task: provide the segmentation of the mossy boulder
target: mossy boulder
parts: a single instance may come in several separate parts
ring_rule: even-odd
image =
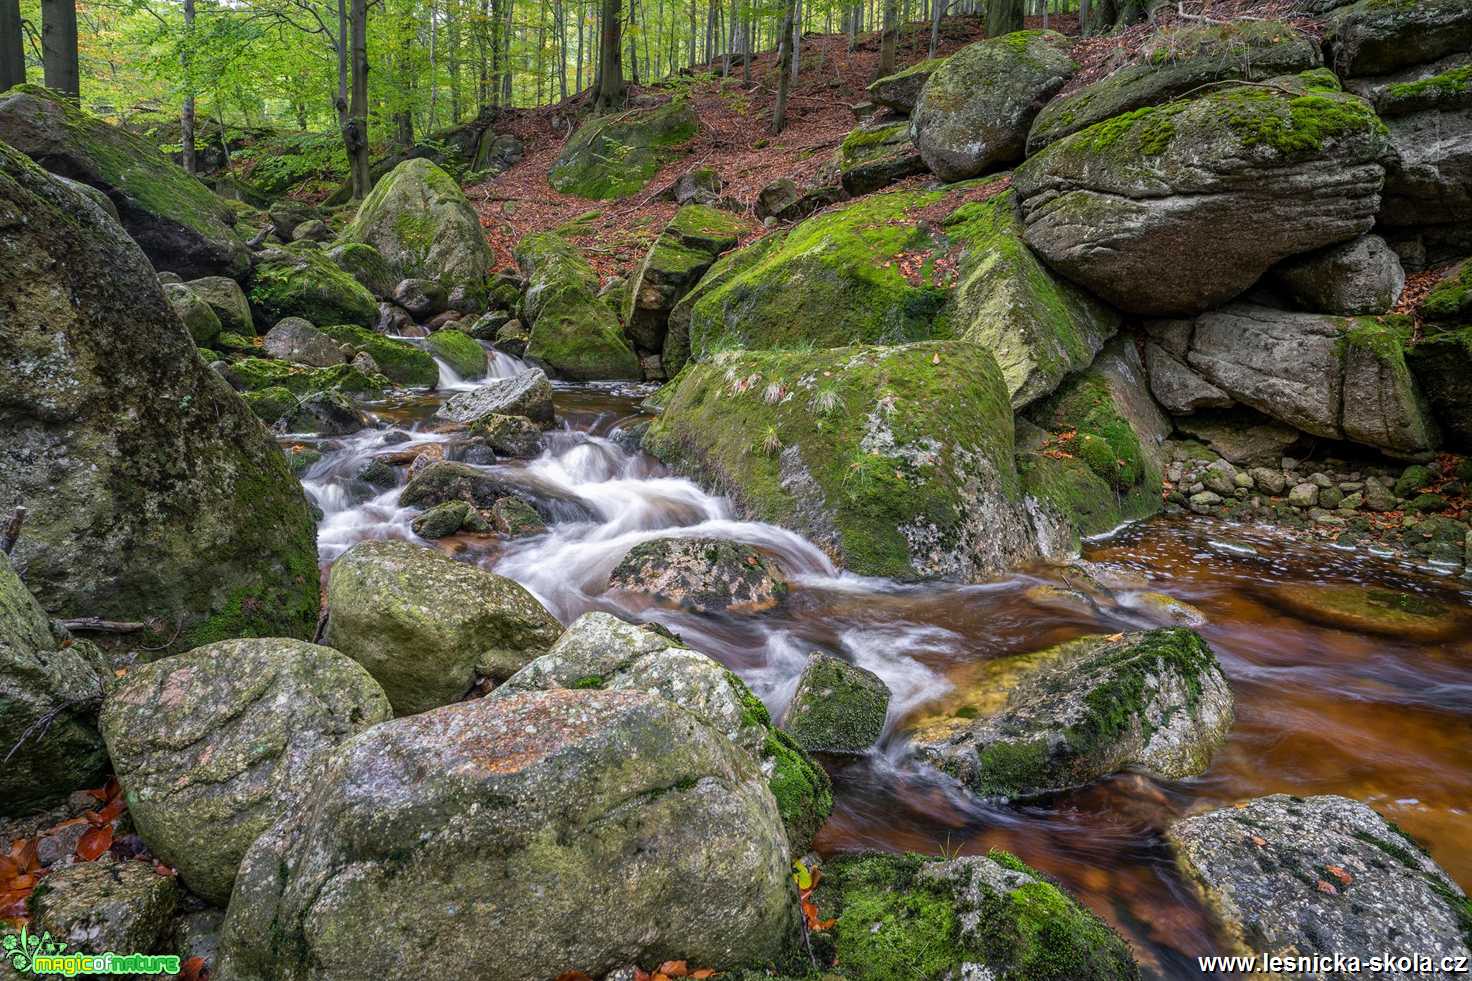
[[[1427,330],[1422,338],[1405,352],[1406,359],[1448,443],[1463,452],[1472,452],[1472,326]]]
[[[222,276],[207,276],[189,281],[187,285],[210,306],[219,319],[223,330],[247,336],[255,336],[256,331],[248,300],[238,281]]]
[[[1081,786],[1123,769],[1134,768],[1171,780],[1203,773],[1230,728],[1234,716],[1232,691],[1211,647],[1191,629],[1171,628],[1131,634],[1085,637],[1039,652],[981,663],[971,680],[908,731],[911,747],[919,757],[961,781],[974,792],[985,797],[1027,797]]]
[[[519,584],[418,545],[402,541],[365,541],[354,546],[334,564],[326,596],[329,619],[325,642],[363,665],[383,687],[397,715],[411,715],[460,699],[481,676],[500,681],[545,652],[562,631],[556,620]]]
[[[389,701],[380,687],[360,665],[335,651],[294,640],[254,639],[221,642],[135,668],[109,692],[101,714],[101,728],[136,829],[154,855],[175,868],[192,892],[221,907],[228,901],[239,864],[249,846],[314,786],[325,752],[356,733],[392,717]]]
[[[369,423],[365,413],[348,397],[337,391],[314,391],[298,399],[295,406],[280,420],[280,428],[289,433],[304,435],[325,436],[343,436],[350,435],[368,427]]]
[[[663,351],[669,314],[682,297],[695,285],[721,254],[736,245],[749,226],[742,219],[707,205],[687,204],[679,210],[653,244],[631,281],[622,306],[622,316],[625,331],[638,353],[659,355]]]
[[[164,294],[188,332],[197,345],[207,346],[220,334],[222,327],[219,317],[208,303],[187,285],[179,283],[163,284]]]
[[[868,670],[831,655],[815,652],[808,659],[783,719],[782,728],[808,752],[859,754],[874,746],[883,733],[891,692],[879,676]]]
[[[631,624],[605,613],[586,613],[573,622],[547,653],[524,667],[491,694],[490,698],[509,698],[525,692],[562,689],[649,692],[673,702],[714,728],[758,762],[777,803],[793,856],[804,854],[832,808],[831,788],[826,772],[773,726],[764,705],[736,675],[713,659],[663,635],[651,627]]]
[[[409,342],[385,336],[352,323],[326,323],[317,328],[324,334],[341,344],[352,348],[355,354],[367,353],[385,377],[403,386],[432,388],[438,383],[438,368],[432,356]]]
[[[487,373],[488,359],[486,351],[476,340],[458,330],[442,329],[431,334],[425,341],[425,345],[430,353],[444,361],[461,379],[475,379],[483,377]]]
[[[525,416],[491,412],[476,418],[470,422],[468,427],[472,436],[482,441],[499,455],[515,458],[531,458],[537,456],[542,446],[542,428]]]
[[[1435,61],[1444,56],[1472,49],[1472,9],[1465,0],[1359,0],[1333,10],[1326,19],[1326,43],[1333,69],[1343,77],[1384,75],[1409,66]]]
[[[235,213],[200,181],[184,172],[144,139],[89,114],[60,94],[37,85],[23,84],[0,95],[0,140],[26,155],[42,167],[97,188],[112,200],[123,226],[157,269],[171,271],[187,279],[216,274],[238,278],[248,271],[251,259],[244,243],[234,232]]]
[[[612,379],[638,380],[643,377],[637,356],[626,340],[616,312],[599,298],[599,277],[576,246],[552,231],[527,235],[516,245],[515,259],[528,280],[523,313],[531,331],[525,354],[526,359],[542,366],[555,377],[579,380]]]
[[[295,412],[299,402],[299,396],[284,386],[274,385],[257,390],[242,392],[242,397],[253,413],[267,426],[271,426]]]
[[[30,511],[12,559],[43,607],[56,617],[92,616],[153,624],[141,643],[178,650],[233,636],[311,637],[318,610],[318,572],[314,526],[306,498],[276,444],[227,383],[201,361],[139,246],[98,209],[78,209],[75,198],[22,155],[0,144],[0,214],[9,215],[9,247],[0,257],[0,306],[9,312],[0,331],[0,390],[6,393],[8,439],[0,447],[0,513],[24,504]]]
[[[1214,89],[1194,99],[1140,109],[1102,122],[1055,142],[1023,163],[1013,175],[1030,245],[1053,268],[1127,313],[1151,315],[1195,313],[1221,304],[1246,291],[1279,259],[1359,237],[1374,225],[1389,147],[1386,128],[1365,100],[1341,92],[1332,76],[1322,70],[1263,83]]]
[[[298,317],[287,317],[278,322],[264,337],[262,348],[270,357],[305,366],[324,368],[345,363],[349,360],[343,353],[341,344],[326,335],[310,323]]]
[[[1237,955],[1300,956],[1306,951],[1327,951],[1367,963],[1410,934],[1418,938],[1418,952],[1434,963],[1449,963],[1472,956],[1472,911],[1462,890],[1411,837],[1363,803],[1336,796],[1271,795],[1179,820],[1168,829],[1167,838],[1182,874],[1203,899],[1226,944],[1221,949]]]
[[[259,392],[274,388],[283,388],[296,396],[304,396],[314,392],[330,391],[369,396],[381,395],[390,383],[384,377],[367,375],[350,365],[340,364],[325,368],[311,368],[267,358],[249,357],[237,360],[224,369],[224,377],[241,392]]]
[[[1422,319],[1438,323],[1459,324],[1472,323],[1472,258],[1462,262],[1450,270],[1445,277],[1438,281],[1419,303],[1416,311]]]
[[[700,613],[756,612],[777,607],[786,597],[789,587],[780,566],[761,549],[734,541],[714,538],[659,538],[638,544],[626,552],[609,576],[609,587],[647,596],[658,602]]]
[[[791,886],[787,843],[774,799],[757,764],[712,726],[664,698],[642,691],[561,690],[476,700],[381,724],[340,747],[317,787],[315,802],[257,841],[246,857],[222,932],[220,975],[274,981],[353,981],[378,974],[385,963],[410,965],[419,976],[455,981],[544,981],[566,971],[568,963],[601,978],[630,963],[655,964],[679,958],[720,970],[792,962],[801,940],[797,897]]]
[[[373,246],[358,242],[347,242],[335,246],[327,251],[327,256],[343,271],[354,278],[377,299],[387,299],[391,297],[395,287],[402,277],[388,260]]]
[[[580,125],[550,169],[548,179],[553,188],[563,193],[596,200],[628,197],[642,190],[664,164],[670,161],[698,133],[699,121],[688,100],[677,98],[661,106],[592,117]]]
[[[797,530],[852,572],[911,580],[933,577],[973,580],[1035,553],[1013,460],[1011,408],[997,363],[983,347],[966,342],[931,342],[892,347],[841,348],[811,352],[729,352],[685,370],[644,438],[644,447],[662,460],[731,498],[740,514]]]
[[[405,507],[430,507],[450,500],[462,500],[482,509],[490,509],[503,498],[513,497],[530,506],[546,521],[595,521],[595,514],[588,504],[571,492],[519,469],[505,468],[493,471],[458,462],[438,461],[430,464],[413,476],[401,495],[400,502]]]
[[[927,59],[875,80],[867,86],[867,92],[875,103],[907,116],[912,112],[927,81],[946,61],[945,57]]]
[[[840,184],[849,195],[859,196],[870,193],[910,176],[926,172],[926,166],[910,137],[909,124],[904,120],[858,127],[845,138],[836,155]]]
[[[964,180],[1021,160],[1025,154],[1029,129],[1036,115],[1078,70],[1070,55],[1071,41],[1054,31],[1023,31],[974,43],[949,57],[926,81],[911,116],[914,142],[929,169],[944,181]]]
[[[258,254],[246,291],[256,322],[273,324],[286,317],[299,317],[315,325],[346,323],[368,328],[373,325],[378,315],[378,307],[372,295],[350,275],[342,271],[332,260],[315,248],[269,248]]]
[[[696,303],[705,296],[720,289],[737,276],[756,265],[768,250],[780,244],[784,236],[779,234],[764,236],[742,248],[728,252],[719,258],[700,279],[671,309],[667,317],[664,343],[661,358],[666,378],[675,378],[691,357],[691,327]]]
[[[1243,20],[1217,24],[1176,23],[1161,29],[1143,44],[1140,60],[1048,103],[1034,120],[1028,138],[1028,153],[1035,153],[1057,140],[1111,118],[1143,108],[1164,104],[1208,85],[1229,80],[1257,81],[1319,67],[1323,61],[1317,42],[1284,22]]]
[[[60,944],[67,954],[129,953],[162,954],[169,950],[169,925],[180,896],[174,877],[158,873],[152,863],[112,858],[106,854],[97,861],[79,862],[53,869],[33,891],[26,905],[31,930]]]
[[[94,649],[85,643],[63,647],[54,639],[47,615],[16,574],[7,556],[0,552],[0,741],[12,755],[0,773],[0,816],[16,816],[43,809],[65,799],[74,790],[95,786],[107,769],[107,757],[96,729],[95,714],[110,676]]]
[[[479,511],[465,501],[454,500],[436,505],[413,519],[411,527],[416,535],[427,540],[435,540],[456,534],[462,530],[488,530],[490,524],[480,517]]]
[[[1383,587],[1342,584],[1309,585],[1304,583],[1278,586],[1264,595],[1270,604],[1289,613],[1326,625],[1356,632],[1404,638],[1422,642],[1442,640],[1467,629],[1467,620],[1459,611],[1432,597]]]
[[[1388,165],[1380,222],[1387,226],[1451,226],[1472,221],[1472,55],[1465,52],[1441,62],[1391,76],[1392,81],[1370,86],[1370,94],[1387,125],[1394,154]],[[1468,31],[1472,34],[1472,14],[1468,15]]]
[[[1009,853],[994,850],[986,856],[974,855],[945,860],[917,855],[865,854],[842,856],[822,864],[822,877],[812,898],[821,916],[837,920],[830,934],[815,936],[815,947],[827,954],[843,977],[861,981],[932,981],[971,976],[1013,981],[1135,981],[1140,975],[1126,942],[1105,923],[1043,875]]]
[[[372,245],[401,277],[435,280],[447,288],[457,286],[482,290],[493,260],[479,218],[454,179],[428,159],[416,158],[401,163],[380,179],[342,235],[343,241]]]

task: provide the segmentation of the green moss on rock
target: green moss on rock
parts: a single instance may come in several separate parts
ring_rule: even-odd
[[[408,342],[388,337],[352,324],[326,324],[318,327],[324,334],[341,343],[352,346],[355,352],[367,352],[378,366],[383,375],[399,385],[414,387],[434,387],[438,380],[438,368],[429,354]]]
[[[299,317],[319,327],[325,324],[350,323],[366,328],[372,326],[377,316],[377,304],[373,296],[355,279],[319,250],[310,248],[283,248],[268,250],[259,254],[249,280],[247,294],[256,322],[273,325],[286,317]]]
[[[1463,325],[1472,322],[1472,260],[1466,260],[1454,268],[1433,287],[1421,301],[1417,311],[1423,319],[1435,322]]]
[[[596,200],[627,197],[642,190],[664,164],[698,132],[699,120],[687,100],[677,98],[662,106],[594,117],[583,123],[568,142],[549,172],[549,184],[563,193]]]
[[[463,379],[476,379],[485,375],[487,370],[487,355],[485,350],[476,340],[457,330],[443,329],[430,334],[425,343],[430,352],[442,359]]]
[[[581,380],[608,379],[638,379],[642,377],[638,360],[625,338],[617,314],[598,297],[599,277],[576,246],[552,231],[526,235],[515,247],[516,260],[529,281],[524,313],[532,328],[525,357],[556,376]]]

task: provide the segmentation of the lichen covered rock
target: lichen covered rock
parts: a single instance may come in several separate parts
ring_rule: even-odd
[[[309,367],[329,367],[346,363],[349,359],[343,353],[341,344],[320,331],[310,323],[298,317],[287,317],[278,322],[264,337],[263,350],[273,358]]]
[[[418,545],[401,541],[365,541],[354,546],[334,564],[326,596],[329,618],[325,643],[363,665],[384,689],[397,715],[409,715],[453,702],[466,694],[479,676],[502,680],[545,651],[562,631],[556,620],[519,584]]]
[[[248,300],[236,279],[223,276],[207,276],[189,281],[186,285],[212,309],[220,321],[222,329],[249,337],[255,336],[256,331]]]
[[[195,893],[219,906],[228,900],[241,859],[252,842],[314,787],[325,752],[354,734],[391,717],[389,702],[380,687],[360,665],[335,651],[290,639],[228,640],[135,668],[109,693],[101,715],[101,727],[134,824],[154,855],[178,870],[185,884]]]
[[[1044,651],[983,663],[974,682],[943,703],[936,715],[917,724],[909,734],[914,752],[982,796],[1029,796],[1081,786],[1125,768],[1136,768],[1170,780],[1202,773],[1233,722],[1233,696],[1213,650],[1193,630],[1172,628],[1133,634],[1085,637]]]
[[[945,62],[946,58],[932,58],[914,64],[876,80],[868,85],[867,91],[875,103],[907,116],[912,112],[927,81]]]
[[[165,954],[169,940],[168,925],[178,901],[178,888],[173,877],[160,874],[151,863],[105,857],[97,861],[76,863],[52,870],[33,892],[27,904],[31,930],[65,944],[67,953]]]
[[[528,280],[523,313],[532,330],[525,351],[526,359],[544,367],[555,376],[581,380],[608,379],[640,379],[642,375],[637,356],[626,341],[616,313],[598,297],[599,277],[575,245],[553,232],[542,232],[526,236],[516,245],[515,259]]]
[[[56,616],[94,616],[156,625],[144,642],[182,649],[237,635],[310,636],[317,618],[318,582],[314,526],[305,496],[278,447],[227,383],[201,361],[139,247],[100,209],[79,210],[76,198],[21,155],[0,144],[0,215],[10,245],[0,256],[0,305],[9,313],[0,326],[0,389],[8,436],[0,447],[0,513],[24,504],[30,511],[12,559],[43,607]]]
[[[896,121],[859,127],[850,133],[841,144],[836,156],[841,186],[851,195],[858,196],[870,193],[910,176],[926,172],[926,166],[911,138],[907,121]]]
[[[983,347],[965,342],[930,342],[895,347],[841,348],[814,352],[730,352],[687,369],[643,440],[646,450],[730,497],[740,513],[799,531],[851,571],[910,580],[935,577],[973,579],[1001,569],[1035,551],[1012,458],[1013,447],[1010,403],[996,363]]]
[[[350,324],[366,328],[371,327],[377,318],[378,308],[373,296],[360,284],[319,251],[308,247],[266,249],[258,254],[248,282],[247,294],[255,319],[260,322],[274,324],[287,317],[299,317],[319,327],[330,324]]]
[[[222,327],[218,316],[208,303],[187,285],[180,283],[163,284],[164,294],[195,343],[206,348],[221,332]]]
[[[947,59],[926,81],[912,115],[914,142],[929,169],[946,182],[966,179],[1023,159],[1029,130],[1036,115],[1078,69],[1069,55],[1070,41],[1054,31],[1023,31],[971,44]]]
[[[1215,89],[1200,97],[1117,116],[1058,141],[1027,160],[1014,174],[1029,244],[1054,268],[1126,312],[1150,315],[1196,313],[1230,300],[1250,287],[1279,259],[1359,237],[1373,226],[1385,177],[1386,128],[1365,101],[1342,92],[1327,71],[1276,79],[1266,84]]]
[[[475,423],[491,415],[508,415],[525,417],[547,428],[555,421],[551,385],[543,371],[533,368],[508,377],[492,379],[472,391],[456,393],[435,412],[438,417],[456,422]]]
[[[779,565],[758,548],[725,539],[657,538],[634,546],[622,558],[609,576],[609,587],[650,596],[657,601],[700,613],[752,612],[776,607],[786,596],[789,587]]]
[[[478,700],[383,724],[342,746],[320,783],[315,803],[260,839],[247,855],[222,933],[220,974],[238,981],[354,981],[390,970],[454,981],[544,981],[575,965],[597,977],[632,962],[654,964],[677,958],[723,970],[787,962],[800,942],[796,896],[790,884],[787,844],[774,800],[754,761],[714,728],[663,698],[642,692],[558,690]]]
[[[831,655],[815,653],[809,656],[783,720],[782,727],[799,745],[810,752],[861,754],[874,745],[883,733],[891,693],[884,681],[872,672]]]
[[[549,171],[548,182],[560,192],[590,199],[607,199],[627,197],[642,190],[664,164],[698,133],[699,120],[687,100],[677,98],[661,106],[592,117],[582,124],[569,140]]]

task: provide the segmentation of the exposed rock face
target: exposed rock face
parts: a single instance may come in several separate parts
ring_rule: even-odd
[[[934,58],[917,63],[890,75],[879,78],[866,88],[875,103],[907,116],[912,112],[928,79],[945,63],[946,58]]]
[[[662,698],[638,692],[560,690],[478,700],[379,725],[341,748],[320,784],[317,800],[259,840],[247,855],[222,933],[221,975],[239,981],[302,979],[353,981],[392,969],[454,981],[545,981],[573,963],[599,977],[623,965],[681,958],[719,969],[786,961],[798,940],[798,906],[790,884],[787,845],[774,801],[755,763],[714,728]],[[400,874],[407,860],[416,874]]]
[[[641,379],[639,360],[625,339],[616,313],[598,297],[599,277],[578,248],[552,231],[525,236],[517,245],[514,256],[528,280],[524,313],[532,331],[525,350],[525,358],[548,369],[554,376],[581,380],[604,379]]]
[[[720,254],[736,245],[746,227],[741,220],[727,213],[705,205],[686,205],[679,210],[653,245],[632,280],[623,307],[624,329],[639,354],[659,354],[663,351],[669,313],[680,299],[696,284]]]
[[[1025,162],[1014,175],[1029,243],[1051,266],[1126,312],[1150,315],[1196,313],[1228,301],[1250,287],[1279,259],[1358,237],[1370,229],[1379,206],[1389,148],[1383,125],[1365,101],[1338,91],[1332,76],[1320,72],[1278,79],[1268,86],[1237,86],[1115,118],[1058,141]]]
[[[240,278],[250,267],[250,257],[243,241],[234,234],[235,213],[200,181],[184,172],[144,139],[82,111],[56,93],[36,85],[20,85],[0,96],[0,140],[25,154],[45,169],[102,190],[115,204],[124,228],[158,269],[174,272],[187,279],[214,274]]]
[[[509,377],[493,379],[471,391],[458,393],[445,402],[437,412],[437,416],[457,422],[471,423],[493,414],[523,416],[546,427],[550,426],[554,420],[551,385],[543,371],[533,368]]]
[[[994,849],[988,856],[966,856],[947,861],[915,855],[847,855],[826,862],[813,900],[824,916],[836,919],[831,935],[836,967],[861,978],[1074,979],[1081,981],[1132,981],[1140,976],[1127,944],[1102,921],[1045,877],[1009,853]]]
[[[1293,797],[1275,794],[1179,821],[1169,828],[1168,838],[1181,868],[1200,890],[1209,909],[1222,924],[1231,950],[1238,954],[1339,955],[1367,960],[1392,950],[1407,937],[1416,937],[1416,954],[1429,955],[1433,964],[1470,956],[1464,893],[1411,839],[1364,804],[1336,796]]]
[[[1036,553],[1014,465],[1010,403],[996,362],[983,347],[965,342],[929,342],[895,347],[843,348],[814,352],[730,352],[690,368],[645,437],[643,446],[678,469],[729,495],[741,513],[799,531],[853,572],[911,580],[936,577],[973,580]]]
[[[1382,0],[1359,0],[1333,10],[1327,19],[1327,41],[1333,69],[1343,77],[1384,75],[1405,67],[1434,61],[1447,55],[1472,50],[1472,10],[1464,0],[1425,0],[1386,2]]]
[[[255,336],[255,328],[248,301],[237,280],[222,276],[205,276],[186,283],[192,291],[210,306],[220,321],[222,329],[250,337]]]
[[[1329,438],[1350,440],[1390,450],[1416,452],[1436,446],[1438,435],[1420,390],[1406,362],[1405,344],[1409,337],[1408,326],[1397,322],[1291,313],[1249,304],[1237,304],[1203,315],[1190,325],[1178,322],[1151,328],[1173,351],[1178,367],[1187,366],[1212,386],[1237,400],[1304,432]]]
[[[1026,796],[1077,787],[1130,766],[1173,780],[1203,772],[1233,722],[1233,696],[1213,651],[1193,630],[1173,628],[1117,637],[1089,636],[1040,652],[982,663],[976,681],[947,700],[934,719],[920,723],[909,735],[920,756],[984,796]]]
[[[30,513],[12,558],[43,606],[54,614],[154,622],[162,641],[172,638],[178,650],[240,634],[310,636],[316,622],[318,582],[314,527],[304,494],[279,449],[228,384],[199,360],[189,336],[169,305],[144,254],[122,228],[14,151],[0,144],[0,218],[9,246],[0,258],[0,306],[9,314],[0,325],[0,422],[8,437],[0,448],[0,512],[25,504]]]
[[[491,265],[491,253],[478,217],[454,179],[427,159],[410,159],[398,165],[377,183],[342,236],[344,241],[371,245],[404,277],[433,278],[445,286],[483,287]]]
[[[1274,277],[1305,310],[1342,315],[1385,314],[1395,306],[1405,285],[1405,273],[1399,258],[1379,235],[1367,235],[1351,242],[1287,260],[1274,270]]]
[[[810,752],[861,753],[873,746],[882,735],[891,694],[884,682],[872,672],[827,654],[815,653],[809,657],[783,721],[783,728],[797,743]]]
[[[279,321],[264,337],[263,348],[271,357],[311,367],[328,367],[345,363],[349,359],[343,354],[341,345],[300,317],[287,317]]]
[[[714,613],[766,610],[779,604],[787,595],[788,585],[778,565],[758,548],[724,539],[659,538],[633,546],[610,574],[609,587],[649,595],[657,600],[695,612]]]
[[[178,899],[178,889],[172,877],[158,874],[150,863],[104,858],[98,861],[77,863],[54,869],[45,879],[45,887],[35,890],[30,906],[33,929],[67,945],[67,953],[164,953],[169,940],[168,926]]]
[[[910,137],[909,124],[903,120],[858,127],[842,143],[836,156],[841,186],[850,195],[858,196],[870,193],[909,176],[926,173],[926,166]]]
[[[327,594],[329,621],[325,642],[363,665],[382,686],[398,715],[410,715],[453,702],[466,694],[479,676],[502,680],[545,651],[562,631],[556,620],[518,583],[451,559],[437,551],[402,541],[364,541],[351,548],[334,564]]]
[[[1426,337],[1406,352],[1407,360],[1450,444],[1464,452],[1472,451],[1472,326],[1429,331]]]
[[[1147,45],[1142,60],[1047,104],[1033,122],[1028,139],[1028,153],[1036,153],[1049,144],[1108,119],[1146,107],[1164,104],[1213,83],[1238,79],[1257,81],[1319,67],[1323,61],[1318,44],[1286,23],[1272,21],[1239,21],[1224,29],[1215,25],[1178,25],[1159,32]]]
[[[379,310],[372,294],[321,252],[312,248],[294,247],[267,249],[258,254],[248,282],[247,293],[254,316],[258,322],[274,324],[287,317],[299,317],[317,326],[349,324],[366,328],[373,326]]]
[[[335,651],[289,639],[252,639],[221,642],[135,668],[107,696],[100,723],[134,823],[153,854],[175,868],[192,891],[218,906],[227,903],[239,865],[249,845],[316,785],[324,753],[352,735],[393,716],[386,695],[361,666]]]
[[[216,313],[193,289],[183,283],[165,283],[163,287],[164,293],[174,311],[196,344],[203,347],[211,343],[221,331],[221,323]]]
[[[625,198],[642,190],[678,147],[688,142],[698,133],[699,119],[687,101],[678,97],[663,106],[593,117],[582,124],[566,145],[548,175],[549,182],[557,191],[591,199]]]
[[[96,786],[107,768],[107,759],[95,726],[94,713],[109,677],[99,652],[84,643],[61,649],[53,637],[48,618],[15,573],[8,558],[0,552],[0,745],[18,748],[0,772],[0,815],[24,814],[50,806],[77,789]],[[49,726],[41,727],[46,716],[53,718]]]
[[[1068,54],[1071,44],[1063,35],[1050,31],[1024,31],[975,43],[950,56],[925,82],[912,116],[913,139],[929,169],[945,181],[962,180],[1023,159],[1029,129],[1038,112],[1078,69]]]
[[[1418,67],[1364,87],[1387,125],[1394,155],[1388,167],[1380,220],[1386,226],[1439,226],[1472,221],[1472,55],[1464,52],[1436,63]],[[1472,14],[1468,14],[1468,32],[1472,35]]]
[[[832,809],[831,789],[828,775],[782,732],[775,729],[765,708],[740,679],[718,662],[654,631],[603,613],[588,613],[575,620],[546,654],[532,662],[492,692],[489,698],[507,698],[531,691],[565,689],[650,692],[673,702],[714,728],[758,762],[777,803],[793,855],[805,854]]]

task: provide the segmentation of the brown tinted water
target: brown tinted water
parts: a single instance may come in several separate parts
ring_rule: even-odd
[[[1465,627],[1435,642],[1361,633],[1287,614],[1271,600],[1292,585],[1352,584],[1404,590],[1472,616],[1472,584],[1357,552],[1300,544],[1266,531],[1189,517],[1157,517],[1086,548],[1085,557],[1101,579],[1170,594],[1199,608],[1209,620],[1200,630],[1219,655],[1236,697],[1236,724],[1204,775],[1175,783],[1125,773],[1074,792],[1011,804],[977,801],[943,778],[906,761],[900,733],[980,661],[1035,650],[1085,634],[1147,628],[1161,622],[1120,605],[1041,606],[1028,590],[1062,576],[1056,568],[1029,569],[987,584],[910,586],[834,575],[811,547],[769,526],[734,522],[719,501],[603,438],[635,418],[638,393],[612,388],[559,389],[557,403],[564,426],[541,461],[513,466],[573,490],[595,504],[602,522],[558,527],[534,540],[505,543],[469,536],[437,543],[454,555],[519,579],[565,623],[592,608],[663,622],[692,645],[738,671],[777,713],[784,707],[808,651],[824,648],[878,672],[896,693],[888,736],[879,750],[855,762],[826,761],[835,781],[835,810],[817,845],[825,853],[874,848],[968,855],[1001,846],[1056,877],[1129,938],[1150,978],[1201,978],[1195,957],[1222,951],[1199,904],[1174,868],[1162,831],[1177,816],[1265,794],[1341,794],[1368,803],[1417,838],[1464,888],[1472,885],[1472,638]],[[768,547],[801,576],[783,609],[740,617],[697,616],[606,589],[610,564],[643,535],[720,534]],[[369,501],[347,500],[347,476],[377,438],[368,437],[331,453],[304,481],[326,510],[322,547],[327,562],[359,537],[413,537],[396,491]],[[386,423],[428,433],[439,396],[420,396],[377,408]]]

